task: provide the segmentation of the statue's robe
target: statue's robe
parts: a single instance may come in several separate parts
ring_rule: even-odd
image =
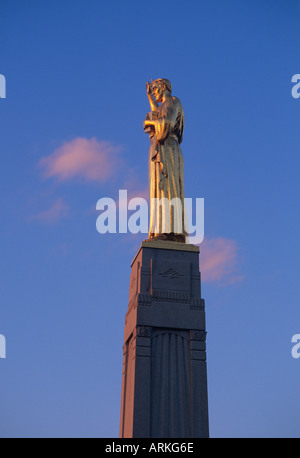
[[[173,96],[168,98],[162,103],[153,117],[156,121],[154,133],[150,134],[149,167],[150,199],[150,211],[149,234],[150,238],[161,234],[181,234],[185,237],[184,208],[184,162],[180,144],[182,140],[184,127],[184,113],[180,100]],[[175,198],[173,206],[168,204]],[[162,205],[158,205],[158,198]]]

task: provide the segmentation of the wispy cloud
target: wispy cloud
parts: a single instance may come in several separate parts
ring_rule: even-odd
[[[239,248],[236,241],[227,238],[217,237],[219,238],[206,239],[206,237],[200,247],[200,268],[202,275],[203,282],[213,282],[218,283],[221,285],[226,285],[236,283],[243,280],[244,276],[239,273],[239,265],[240,261],[239,254]]]
[[[33,220],[39,221],[47,224],[51,224],[56,223],[68,214],[69,210],[69,208],[65,203],[62,198],[58,198],[58,199],[54,201],[48,209],[31,216],[30,219]]]
[[[127,190],[127,202],[134,198],[142,198],[146,200],[147,201],[149,201],[149,187],[148,182],[146,183],[142,183],[139,177],[133,173],[131,172],[130,179],[128,179],[122,184],[122,188],[123,190]],[[119,202],[118,200],[118,204],[119,206]]]
[[[64,143],[50,155],[41,159],[37,165],[42,168],[45,178],[56,177],[61,180],[68,180],[74,178],[80,178],[89,181],[93,181],[106,182],[115,174],[121,162],[117,154],[121,147],[115,146],[108,142],[100,141],[95,138],[88,139],[79,137]]]

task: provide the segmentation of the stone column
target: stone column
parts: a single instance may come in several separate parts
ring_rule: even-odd
[[[120,430],[120,438],[187,438],[208,437],[208,409],[205,341],[206,337],[204,301],[201,297],[199,263],[199,247],[182,243],[165,241],[145,241],[141,246],[131,265],[131,272],[128,310],[125,319]]]

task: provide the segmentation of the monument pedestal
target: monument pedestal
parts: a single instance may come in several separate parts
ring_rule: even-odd
[[[199,247],[182,243],[165,241],[145,241],[141,246],[131,265],[131,272],[128,310],[125,319],[120,427],[120,438],[187,438],[208,437],[208,405],[207,390],[205,310],[200,288],[199,255]]]

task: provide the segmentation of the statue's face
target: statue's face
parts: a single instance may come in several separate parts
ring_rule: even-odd
[[[155,83],[152,83],[152,92],[157,102],[161,102],[164,92],[165,88],[164,85],[161,84],[157,82],[153,82]]]

